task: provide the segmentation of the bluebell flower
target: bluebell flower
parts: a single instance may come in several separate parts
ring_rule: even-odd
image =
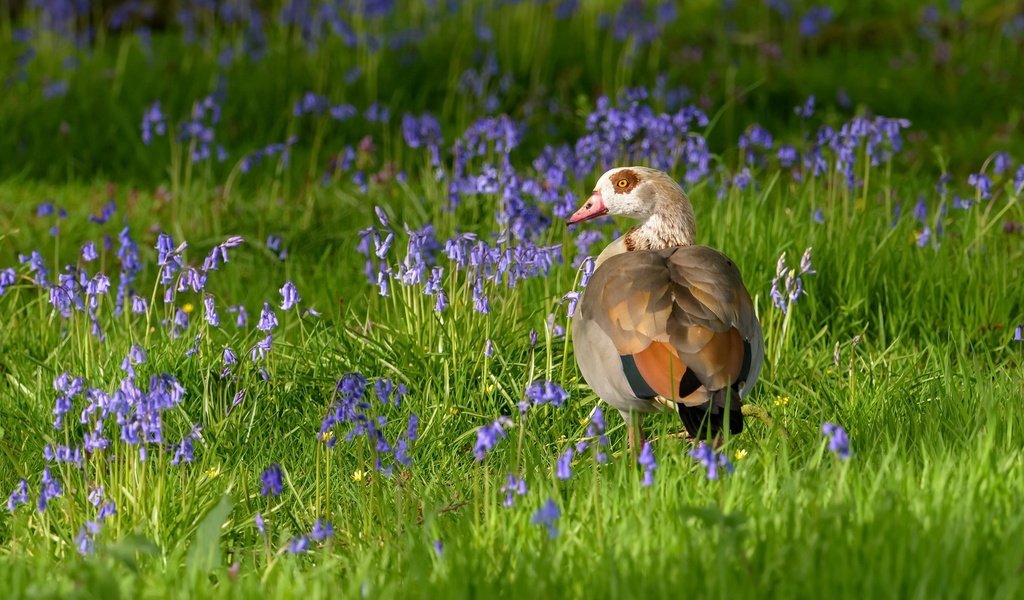
[[[811,262],[811,248],[807,248],[802,256],[799,269],[792,269],[787,266],[784,252],[779,258],[776,269],[776,276],[773,280],[770,295],[774,305],[785,314],[793,302],[806,293],[803,288],[802,275],[815,274]]]
[[[280,290],[283,300],[281,307],[284,310],[289,310],[302,300],[299,295],[295,284],[288,280]]]
[[[541,381],[539,380],[532,383],[526,388],[525,397],[535,404],[540,405],[550,403],[557,407],[561,407],[570,395],[559,384],[549,381]]]
[[[261,535],[266,535],[265,524],[264,518],[262,516],[260,512],[256,512],[253,518],[255,526]]]
[[[18,484],[12,492],[9,497],[7,505],[8,510],[12,512],[20,505],[29,503],[28,492],[28,484],[25,479],[21,479]]]
[[[567,303],[567,318],[573,318],[574,316],[575,310],[580,298],[580,293],[576,291],[572,291],[565,294],[562,299],[562,303]]]
[[[270,331],[278,326],[278,321],[276,315],[268,302],[265,302],[263,307],[257,327],[258,330],[266,332]]]
[[[642,486],[649,486],[653,484],[653,471],[658,467],[651,447],[649,442],[645,441],[637,461],[644,470],[644,476],[642,482]]]
[[[276,463],[272,463],[261,475],[261,483],[262,487],[261,494],[264,496],[279,496],[283,490],[283,472],[280,466]]]
[[[203,297],[205,319],[209,326],[214,327],[218,327],[220,324],[220,320],[219,315],[216,310],[214,297],[208,294]]]
[[[925,225],[920,232],[916,235],[916,243],[917,247],[924,247],[928,244],[931,239],[932,235],[932,231],[929,225]]]
[[[504,428],[511,425],[511,420],[506,417],[500,417],[494,421],[477,429],[477,439],[473,451],[475,457],[477,461],[482,461],[501,439],[505,438],[507,434]]]
[[[311,534],[312,539],[318,542],[322,542],[334,535],[334,530],[332,524],[329,522],[319,517],[314,524]]]
[[[7,287],[12,286],[16,280],[16,273],[14,269],[10,268],[3,269],[0,269],[0,296],[3,296]]]
[[[244,328],[247,324],[248,318],[248,314],[244,306],[240,305],[235,306],[228,307],[228,312],[231,313],[236,314],[236,328]]]
[[[516,495],[521,496],[527,494],[527,487],[524,478],[515,476],[514,474],[508,472],[506,484],[501,487],[500,492],[505,493],[505,498],[503,502],[503,506],[510,507],[514,505],[514,498]]]
[[[968,184],[976,190],[982,200],[990,198],[991,194],[991,188],[992,182],[988,175],[983,173],[970,174],[968,178]]]
[[[1000,175],[1012,168],[1013,161],[1011,156],[1006,151],[1000,151],[995,154],[992,160],[993,168],[993,173],[996,175]]]
[[[160,101],[154,101],[143,113],[141,128],[142,132],[141,136],[144,144],[148,145],[152,142],[154,135],[159,136],[163,136],[166,132],[166,118],[162,111]]]
[[[19,255],[19,263],[29,265],[29,272],[35,274],[34,282],[37,286],[44,287],[49,286],[49,270],[46,266],[46,262],[38,251],[33,250],[29,256]]]
[[[265,358],[271,348],[273,336],[269,334],[259,341],[258,341],[250,351],[250,362],[257,362]]]
[[[790,145],[783,145],[779,147],[776,156],[780,167],[786,169],[790,168],[799,161],[799,155],[796,149]]]
[[[134,314],[145,314],[148,309],[148,301],[143,297],[136,294],[131,296],[131,312]]]
[[[558,479],[567,480],[571,478],[571,464],[574,454],[574,447],[569,447],[558,457],[556,464],[556,475]]]
[[[745,167],[733,177],[733,185],[741,190],[745,191],[750,185],[752,181],[752,177],[748,167]]]
[[[97,513],[97,518],[99,521],[103,521],[112,516],[116,515],[116,505],[113,501],[107,500],[101,504]]]
[[[832,8],[827,6],[816,6],[810,8],[801,18],[799,26],[800,35],[803,37],[812,37],[818,34],[822,26],[829,24],[833,20],[834,14]]]
[[[83,262],[91,262],[97,259],[99,256],[94,243],[92,241],[88,241],[82,246],[81,255]]]
[[[592,256],[588,256],[581,261],[580,266],[581,275],[580,286],[584,288],[588,285],[589,281],[593,274],[596,268],[596,259]]]
[[[193,440],[191,436],[186,436],[180,442],[170,462],[173,465],[178,465],[182,463],[189,463],[194,461],[194,453]]]
[[[100,524],[94,521],[88,521],[80,530],[75,539],[77,550],[83,556],[92,554],[95,549],[95,543],[94,539],[100,530]]]
[[[287,548],[287,553],[300,554],[308,552],[310,543],[309,537],[305,535],[302,535],[291,540]]]
[[[731,463],[725,455],[716,452],[711,446],[704,442],[700,442],[696,448],[689,451],[688,454],[700,463],[706,470],[707,479],[714,480],[719,479],[721,472],[729,473],[733,472],[733,467]]]
[[[541,525],[547,528],[549,536],[553,538],[557,537],[558,531],[556,524],[561,514],[559,507],[552,499],[548,499],[534,514],[531,519],[531,524],[537,525]]]
[[[810,95],[802,105],[798,106],[793,110],[795,114],[802,119],[808,119],[813,116],[815,109],[815,95]]]
[[[442,540],[435,540],[432,545],[435,552],[436,556],[440,557],[442,555],[444,546]]]
[[[39,512],[44,512],[48,506],[49,502],[63,494],[63,490],[59,481],[54,478],[50,471],[49,467],[44,467],[42,475],[40,492],[37,504],[37,508]]]
[[[847,432],[842,426],[831,423],[823,423],[821,430],[823,435],[829,438],[829,450],[835,453],[841,459],[846,459],[851,456],[850,441]]]

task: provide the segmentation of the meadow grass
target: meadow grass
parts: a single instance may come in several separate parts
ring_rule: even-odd
[[[492,17],[493,43],[481,42],[471,7],[435,21],[413,10],[396,13],[396,23],[428,28],[414,51],[348,49],[335,38],[308,52],[294,30],[273,30],[264,62],[217,67],[216,54],[238,31],[216,29],[208,45],[189,46],[177,35],[153,34],[150,63],[135,37],[97,38],[61,106],[30,102],[40,78],[71,50],[40,35],[40,62],[0,111],[12,124],[0,188],[0,270],[14,268],[15,281],[0,291],[0,486],[5,494],[27,480],[29,502],[0,513],[0,587],[10,597],[369,597],[588,596],[1017,598],[1024,587],[1021,351],[1013,331],[1022,321],[1022,192],[1013,169],[994,175],[994,152],[1019,149],[1014,135],[993,134],[996,122],[1019,128],[996,73],[1020,73],[1019,43],[984,35],[993,11],[979,5],[944,37],[967,65],[993,64],[990,73],[947,74],[948,95],[935,99],[931,68],[910,67],[902,96],[865,86],[855,108],[822,99],[812,121],[792,116],[807,93],[840,87],[829,65],[846,64],[851,91],[887,60],[858,36],[859,28],[894,28],[917,16],[847,13],[850,23],[808,39],[793,40],[797,25],[761,10],[740,13],[736,21],[779,45],[786,60],[774,67],[724,31],[710,2],[651,45],[601,47],[587,34],[615,5],[587,4],[568,24],[553,20],[550,6],[524,2]],[[699,242],[722,249],[739,265],[765,330],[767,363],[749,402],[768,411],[773,427],[749,418],[745,432],[723,445],[736,470],[713,481],[690,455],[677,416],[667,413],[646,420],[657,464],[650,487],[627,451],[622,422],[608,410],[608,448],[587,437],[597,399],[575,368],[563,295],[579,287],[577,235],[554,217],[557,207],[531,200],[549,220],[511,236],[507,178],[493,192],[465,193],[457,207],[449,207],[449,185],[460,177],[452,143],[489,111],[472,93],[450,91],[466,68],[482,68],[474,49],[490,48],[513,83],[487,89],[530,129],[507,155],[489,143],[461,174],[545,179],[532,162],[545,146],[580,137],[603,89],[626,117],[633,114],[617,90],[650,85],[657,72],[700,86],[671,65],[679,40],[698,33],[709,64],[736,63],[733,83],[715,83],[707,124],[692,131],[710,143],[712,170],[685,186],[696,210]],[[185,391],[159,415],[161,442],[123,441],[115,407],[103,430],[111,445],[69,462],[44,459],[44,445],[78,447],[93,428],[78,423],[90,400],[76,395],[61,427],[55,427],[55,381],[65,371],[111,396],[118,389],[153,390],[168,373]],[[874,165],[863,137],[856,140],[854,187],[833,164],[821,175],[781,166],[773,153],[784,142],[810,154],[820,123],[837,127],[869,109],[914,121],[902,151],[888,142]],[[430,224],[437,242],[468,232],[508,252],[558,246],[552,265],[509,259],[533,271],[522,279],[461,264],[439,249],[419,252],[409,233]],[[188,160],[197,143],[176,141],[174,125],[215,86],[220,72],[229,93],[216,137],[232,151],[226,162]],[[198,269],[210,252],[232,236],[245,238],[197,289],[160,284],[159,234],[188,242],[180,263]],[[376,99],[394,108],[390,123],[340,122],[290,111],[307,89],[365,108]],[[781,253],[793,267],[809,247],[815,273],[802,275],[805,293],[781,312],[770,297]],[[437,114],[445,140],[436,166],[423,145],[413,148],[399,123],[403,112]],[[423,285],[400,281],[420,254],[439,267],[448,307],[439,313]],[[320,428],[357,373],[368,380],[363,416]],[[171,134],[144,145],[137,136],[142,110],[162,98]],[[564,405],[516,407],[535,380],[554,381],[570,393]],[[736,141],[756,120],[770,126],[776,146],[747,161]],[[244,174],[240,159],[252,149],[297,135],[289,162],[272,156]],[[54,286],[60,273],[109,274],[109,293]],[[480,460],[473,456],[479,430],[505,415],[507,436]],[[846,460],[829,451],[821,425],[838,422],[849,432],[852,454]],[[989,112],[963,127],[951,127],[985,100],[959,90],[972,80],[992,91]],[[115,298],[132,242],[140,256],[123,312]],[[599,160],[584,177],[570,174],[558,188],[581,197],[601,172]],[[569,480],[557,477],[556,458],[585,437],[591,446],[574,457]],[[329,171],[330,156],[367,136],[348,169]],[[60,482],[62,493],[37,510],[44,467]],[[383,402],[373,388],[383,378],[408,388],[401,401]],[[294,552],[319,518],[332,523],[333,535]],[[263,472],[274,463],[282,468],[281,493],[264,495]],[[508,474],[523,477],[528,491],[504,506]],[[916,37],[892,42],[924,57],[934,42]],[[991,198],[967,182],[968,172],[992,175]],[[549,499],[560,509],[549,530],[534,517]],[[364,70],[356,85],[341,85],[336,75],[355,65]],[[302,295],[296,308],[281,309],[286,281]],[[623,146],[614,162],[659,160]],[[591,223],[606,242],[627,223]],[[50,272],[47,285],[27,259],[35,249]],[[553,99],[553,109],[529,113],[521,108],[535,98]],[[276,314],[277,326],[257,329],[265,301]],[[391,266],[386,297],[379,294],[381,262]],[[204,320],[207,297],[220,313],[219,325]],[[250,317],[241,327],[227,308],[242,305]],[[133,345],[145,350],[146,360],[123,364]],[[418,57],[420,68],[398,69],[403,53]],[[71,122],[69,139],[51,135],[62,119]],[[667,111],[664,94],[637,101]],[[251,354],[269,332],[273,339],[264,357]],[[80,248],[94,241],[98,258],[85,262]],[[153,64],[180,68],[172,84]],[[691,168],[681,158],[672,168],[681,181]],[[145,310],[129,310],[131,295],[147,300]],[[101,520],[96,511],[107,501],[117,509]],[[411,465],[393,450],[404,439]],[[357,33],[386,25],[368,18]],[[224,348],[235,351],[238,363],[225,365]],[[91,220],[113,201],[111,218]],[[61,303],[63,288],[83,304]],[[746,165],[754,182],[736,182]]]

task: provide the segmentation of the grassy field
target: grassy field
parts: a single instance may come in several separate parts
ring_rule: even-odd
[[[897,10],[851,3],[719,3],[515,2],[511,3],[366,1],[254,8],[248,3],[183,2],[174,12],[145,12],[145,3],[96,2],[78,11],[42,1],[23,13],[0,4],[0,188],[0,491],[10,497],[0,516],[0,587],[7,597],[768,597],[1017,598],[1024,594],[1024,413],[1021,408],[1024,307],[1024,125],[1016,85],[1024,76],[1024,14],[1005,3],[964,2]],[[671,413],[647,418],[656,467],[638,465],[626,450],[625,428],[581,380],[572,355],[566,294],[580,289],[579,265],[629,225],[608,220],[570,229],[562,223],[606,168],[626,163],[661,167],[681,180],[696,208],[699,242],[722,249],[738,263],[765,330],[766,366],[749,401],[771,415],[772,426],[753,419],[721,448],[734,469],[709,480]],[[821,428],[831,422],[849,432],[850,454],[834,452]],[[542,403],[533,383],[550,382],[568,394]]]

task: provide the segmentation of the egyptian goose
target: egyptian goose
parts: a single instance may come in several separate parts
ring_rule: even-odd
[[[750,392],[761,370],[764,355],[762,330],[736,264],[718,250],[693,244],[695,240],[695,216],[690,202],[678,183],[664,172],[644,167],[623,167],[606,171],[583,206],[568,219],[570,225],[606,215],[629,217],[643,222],[607,246],[596,260],[596,268],[586,287],[572,324],[573,345],[579,370],[598,396],[620,412],[627,424],[631,452],[643,443],[642,415],[674,405],[690,437],[718,439],[725,428],[733,435],[743,430],[742,399]]]

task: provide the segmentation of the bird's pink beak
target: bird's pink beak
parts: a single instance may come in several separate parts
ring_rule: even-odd
[[[608,213],[608,210],[603,200],[599,190],[595,190],[583,205],[568,219],[567,224],[573,224],[593,219],[599,217]]]

